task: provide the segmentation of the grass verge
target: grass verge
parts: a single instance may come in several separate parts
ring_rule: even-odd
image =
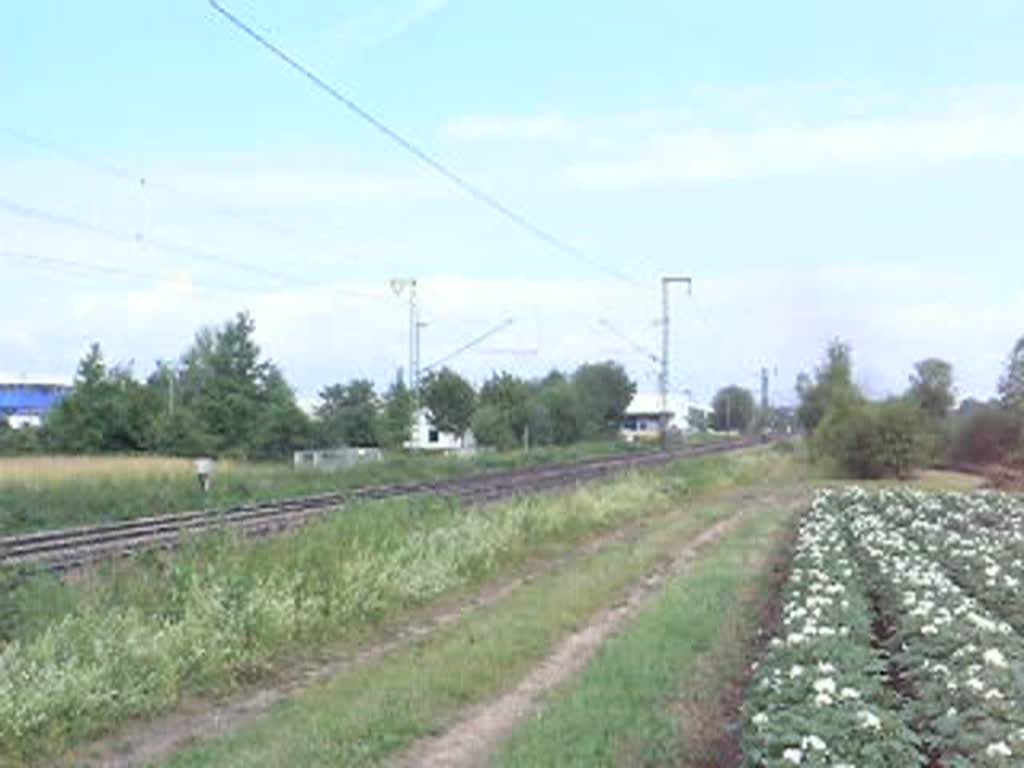
[[[286,765],[373,765],[416,740],[438,730],[464,708],[485,700],[510,686],[548,654],[557,641],[611,602],[662,558],[668,556],[699,531],[734,511],[731,505],[706,504],[688,514],[670,516],[636,540],[620,544],[527,585],[497,605],[466,617],[462,622],[405,651],[349,673],[276,709],[269,717],[217,741],[179,754],[169,764],[178,768],[229,765],[266,766]]]
[[[667,509],[694,493],[751,482],[773,472],[785,474],[788,467],[766,451],[708,457],[681,462],[663,471],[585,488],[568,495],[533,497],[472,514],[448,504],[406,500],[362,505],[285,537],[253,543],[227,536],[202,539],[169,561],[151,557],[102,569],[83,582],[68,585],[42,576],[3,598],[12,609],[0,613],[13,618],[12,639],[0,652],[0,760],[25,761],[35,755],[50,755],[133,717],[149,716],[173,707],[186,692],[215,692],[268,677],[281,659],[349,638],[456,589],[483,582],[540,552],[564,547],[647,514]]]
[[[727,685],[743,668],[748,644],[759,621],[759,601],[773,557],[794,510],[777,505],[748,520],[686,574],[667,585],[652,606],[639,615],[627,631],[609,642],[572,686],[552,696],[541,713],[511,737],[496,760],[497,766],[720,765],[715,759],[722,724],[710,722]]]

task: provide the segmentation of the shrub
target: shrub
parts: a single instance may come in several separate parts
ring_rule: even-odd
[[[879,403],[849,402],[828,411],[815,434],[815,447],[820,454],[837,462],[843,471],[857,478],[904,477],[924,462],[929,444],[926,425],[921,410],[913,403],[904,399],[892,399]]]
[[[1011,458],[1016,451],[1019,455],[1024,434],[1020,417],[1011,411],[995,404],[976,404],[959,416],[955,425],[952,444],[952,457],[954,461],[976,463],[986,463],[1003,461]]]
[[[496,405],[482,405],[474,414],[472,422],[472,432],[477,441],[483,445],[494,446],[502,450],[514,448],[518,442],[511,426],[508,414]]]

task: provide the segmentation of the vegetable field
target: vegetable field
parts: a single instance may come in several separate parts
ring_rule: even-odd
[[[1000,494],[928,494],[904,489],[872,492],[853,489],[819,491],[808,514],[801,520],[790,576],[784,588],[780,627],[755,668],[744,710],[743,750],[748,765],[783,766],[1002,766],[1021,765],[1024,758],[1024,596],[1019,589],[1024,575],[1024,502]]]

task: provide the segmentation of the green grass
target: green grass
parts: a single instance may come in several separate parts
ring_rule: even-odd
[[[485,453],[469,459],[425,454],[389,454],[384,461],[332,472],[296,471],[288,464],[231,464],[215,477],[209,497],[204,498],[191,471],[126,472],[123,477],[110,472],[103,461],[104,471],[93,477],[78,471],[65,479],[54,477],[52,471],[41,476],[16,477],[5,474],[0,482],[0,535],[9,535],[36,530],[110,521],[127,520],[150,515],[223,507],[241,503],[334,491],[369,485],[418,480],[441,480],[477,472],[511,469],[556,462],[580,460],[640,449],[620,443],[608,441],[538,449],[527,452]]]
[[[261,766],[373,765],[418,739],[435,732],[463,709],[505,690],[548,654],[559,639],[580,626],[599,609],[608,605],[654,565],[698,532],[733,510],[727,505],[706,504],[689,514],[671,517],[636,541],[622,543],[565,569],[540,578],[493,607],[472,615],[413,648],[342,676],[275,709],[270,716],[217,741],[185,751],[168,763],[176,768],[233,765]]]
[[[687,713],[699,720],[700,709],[681,706],[681,700],[713,702],[725,681],[717,671],[722,665],[735,670],[737,663],[736,649],[745,645],[734,641],[756,625],[757,601],[743,601],[752,584],[763,577],[768,554],[774,549],[793,510],[774,508],[752,518],[699,563],[693,571],[671,582],[652,605],[635,620],[628,631],[609,641],[575,684],[551,697],[541,714],[513,735],[496,761],[499,766],[604,766],[685,764],[687,752],[694,752],[698,744],[687,744],[688,736],[698,740],[703,723],[687,721]],[[707,664],[708,655],[719,657],[717,663]],[[746,617],[737,623],[737,613]]]
[[[266,677],[283,658],[353,637],[443,595],[496,576],[540,552],[552,551],[640,517],[668,509],[695,493],[751,482],[773,472],[785,475],[789,467],[765,450],[687,460],[661,471],[589,487],[567,495],[534,497],[471,514],[452,504],[413,499],[359,505],[288,536],[252,542],[225,535],[199,539],[169,561],[150,556],[109,566],[70,585],[42,576],[3,596],[11,640],[0,654],[0,758],[20,759],[37,752],[47,754],[107,729],[126,718],[167,710],[187,692],[220,690]]]

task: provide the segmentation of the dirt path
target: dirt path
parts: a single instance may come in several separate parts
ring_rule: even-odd
[[[749,507],[742,503],[740,509],[730,517],[715,524],[692,539],[670,560],[660,564],[630,590],[622,600],[599,614],[585,627],[563,640],[551,655],[537,666],[512,690],[498,698],[473,709],[462,719],[442,734],[418,742],[392,764],[398,767],[429,766],[433,768],[458,768],[485,765],[499,743],[525,718],[538,708],[542,695],[565,682],[581,671],[607,639],[633,617],[667,580],[684,572],[704,548],[731,532],[743,519]]]
[[[67,766],[103,768],[134,768],[158,761],[192,744],[213,739],[263,716],[275,705],[353,668],[376,660],[458,621],[471,612],[497,604],[525,584],[541,576],[639,535],[651,523],[650,518],[633,521],[560,555],[528,565],[523,573],[509,580],[487,586],[453,604],[450,598],[432,609],[425,609],[426,616],[397,627],[389,638],[373,644],[361,650],[305,662],[258,690],[248,691],[223,701],[200,700],[185,704],[176,711],[146,722],[129,723],[110,736],[76,750],[58,764]]]

